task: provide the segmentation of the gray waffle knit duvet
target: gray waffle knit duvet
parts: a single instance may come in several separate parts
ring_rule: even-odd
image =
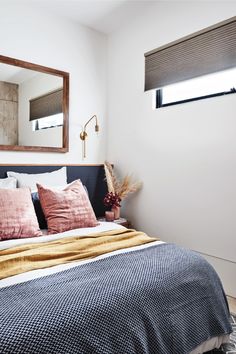
[[[187,354],[204,341],[212,337],[231,332],[228,309],[221,283],[213,268],[201,257],[195,253],[171,244],[161,244],[130,252],[111,256],[61,272],[0,289],[0,354],[11,354],[108,354]]]

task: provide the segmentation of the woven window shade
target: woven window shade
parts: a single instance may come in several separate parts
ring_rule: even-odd
[[[145,91],[152,89],[160,88],[170,84],[227,69],[231,68],[236,66],[236,16],[176,41],[163,46],[145,54]]]
[[[63,112],[63,89],[59,89],[59,90],[54,91],[47,94],[34,99],[30,100],[30,121],[57,114]]]

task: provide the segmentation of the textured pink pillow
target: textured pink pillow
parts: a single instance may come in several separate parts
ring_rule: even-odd
[[[80,180],[76,180],[69,185],[63,190],[61,190],[45,187],[39,184],[37,184],[40,202],[47,221],[48,229],[48,233],[51,234],[58,233],[73,229],[87,227],[93,227],[98,225],[95,215],[86,192]]]
[[[33,203],[32,202],[30,190],[27,188],[20,188],[16,189],[0,189],[0,240],[4,240],[18,238],[22,238],[40,236],[42,235],[39,226],[34,209]]]

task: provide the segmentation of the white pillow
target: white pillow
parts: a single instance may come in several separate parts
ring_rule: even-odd
[[[53,186],[53,189],[60,190],[62,191],[63,190],[67,187],[74,183],[74,181],[71,182],[65,185],[57,185]],[[83,184],[83,186],[89,198],[89,195],[87,187]],[[78,179],[81,183],[82,183],[80,179]]]
[[[3,189],[12,189],[16,188],[16,186],[17,180],[13,177],[7,177],[9,178],[0,179],[0,188]]]
[[[31,189],[31,192],[37,191],[37,188],[36,183],[38,183],[49,187],[67,185],[67,174],[66,167],[62,167],[61,169],[51,172],[41,173],[37,174],[19,173],[11,171],[7,172],[8,177],[13,177],[17,179],[17,186],[20,188],[27,187]]]

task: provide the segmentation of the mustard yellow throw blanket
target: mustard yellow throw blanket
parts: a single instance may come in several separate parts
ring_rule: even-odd
[[[8,277],[33,270],[45,268],[61,264],[89,259],[113,251],[121,249],[144,244],[158,240],[157,238],[151,238],[144,233],[129,229],[120,229],[100,233],[92,234],[85,236],[66,237],[58,240],[41,243],[28,244],[0,251],[0,279]]]

